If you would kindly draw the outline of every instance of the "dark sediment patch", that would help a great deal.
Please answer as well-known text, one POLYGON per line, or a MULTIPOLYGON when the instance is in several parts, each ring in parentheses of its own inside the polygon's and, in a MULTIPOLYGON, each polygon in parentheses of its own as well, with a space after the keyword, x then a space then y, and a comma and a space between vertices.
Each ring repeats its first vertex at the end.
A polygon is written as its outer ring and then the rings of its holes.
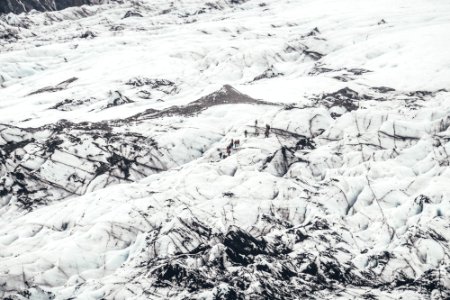
POLYGON ((279 104, 255 99, 238 91, 229 85, 224 85, 221 89, 188 104, 184 106, 173 106, 163 110, 159 111, 151 109, 128 118, 129 120, 150 119, 173 116, 184 116, 186 117, 193 116, 209 108, 216 106, 230 104, 242 104, 265 105, 279 106, 279 104))
MULTIPOLYGON (((359 101, 365 101, 374 99, 374 97, 365 94, 361 94, 347 87, 331 93, 325 93, 317 97, 314 97, 313 100, 318 104, 324 105, 326 108, 330 109, 333 107, 339 107, 343 108, 348 112, 350 112, 359 109, 359 101)), ((339 117, 340 115, 333 114, 332 117, 339 117)))
POLYGON ((60 91, 65 89, 72 83, 78 80, 78 78, 74 77, 71 78, 66 80, 62 82, 61 82, 55 86, 50 86, 42 88, 28 94, 28 96, 42 93, 47 92, 55 92, 60 91))

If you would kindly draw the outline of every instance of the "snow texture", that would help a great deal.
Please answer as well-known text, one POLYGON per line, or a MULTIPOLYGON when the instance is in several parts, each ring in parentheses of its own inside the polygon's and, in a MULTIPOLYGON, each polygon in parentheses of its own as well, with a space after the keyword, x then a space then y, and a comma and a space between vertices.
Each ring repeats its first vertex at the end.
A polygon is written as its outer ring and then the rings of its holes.
POLYGON ((108 2, 103 0, 3 0, 0 4, 0 13, 18 13, 29 12, 33 10, 42 11, 48 11, 61 10, 70 7, 77 6, 98 4, 108 2))
MULTIPOLYGON (((131 1, 103 1, 102 5, 73 7, 59 11, 54 1, 39 12, 0 15, 0 299, 201 299, 206 300, 267 299, 450 299, 450 38, 450 3, 446 0, 302 0, 296 1, 216 0, 208 2, 197 0, 139 0, 131 1)), ((5 4, 25 1, 8 0, 0 5, 4 12, 23 12, 15 9, 4 10, 5 4)), ((78 5, 93 1, 72 1, 78 5)))

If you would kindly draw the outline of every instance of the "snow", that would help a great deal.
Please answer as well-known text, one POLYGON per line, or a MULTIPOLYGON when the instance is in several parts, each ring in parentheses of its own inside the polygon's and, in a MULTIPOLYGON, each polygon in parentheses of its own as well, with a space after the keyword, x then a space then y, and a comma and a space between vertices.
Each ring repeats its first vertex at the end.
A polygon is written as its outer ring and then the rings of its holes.
POLYGON ((442 0, 388 0, 214 1, 184 0, 171 3, 162 0, 136 1, 70 8, 62 11, 0 16, 0 298, 11 299, 445 299, 450 298, 450 190, 449 183, 450 123, 450 39, 450 2, 442 0), (222 158, 231 139, 241 141, 226 158, 222 158), (265 138, 266 123, 272 128, 265 138))

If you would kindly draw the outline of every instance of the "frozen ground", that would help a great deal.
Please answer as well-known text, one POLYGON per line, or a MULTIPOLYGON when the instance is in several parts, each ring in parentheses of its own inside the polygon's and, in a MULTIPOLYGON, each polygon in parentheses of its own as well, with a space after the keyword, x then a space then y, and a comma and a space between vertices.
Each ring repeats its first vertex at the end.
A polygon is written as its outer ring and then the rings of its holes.
POLYGON ((29 12, 33 10, 42 11, 50 11, 61 10, 69 7, 80 6, 86 4, 91 4, 108 3, 108 0, 3 0, 0 3, 0 14, 13 13, 18 13, 29 12))
POLYGON ((181 0, 176 2, 141 0, 71 8, 62 11, 0 16, 0 299, 446 299, 450 298, 450 38, 450 3, 446 0, 338 0, 219 1, 181 0), (220 158, 232 138, 241 142, 227 158, 220 158), (264 136, 265 124, 272 126, 268 138, 264 136))

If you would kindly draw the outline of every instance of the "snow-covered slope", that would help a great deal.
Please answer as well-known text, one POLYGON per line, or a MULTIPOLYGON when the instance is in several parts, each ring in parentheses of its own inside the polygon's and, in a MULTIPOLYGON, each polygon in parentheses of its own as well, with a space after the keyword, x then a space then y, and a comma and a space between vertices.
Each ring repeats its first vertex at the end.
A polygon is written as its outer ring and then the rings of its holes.
POLYGON ((448 299, 450 295, 450 38, 450 2, 442 0, 340 0, 216 1, 184 0, 175 2, 142 0, 70 8, 56 12, 0 15, 0 299, 448 299), (238 144, 226 151, 232 139, 238 144))
POLYGON ((100 0, 3 0, 0 3, 0 14, 13 13, 18 13, 29 12, 33 10, 42 11, 48 11, 61 10, 69 7, 87 5, 97 4, 101 3, 105 3, 108 1, 100 0))

